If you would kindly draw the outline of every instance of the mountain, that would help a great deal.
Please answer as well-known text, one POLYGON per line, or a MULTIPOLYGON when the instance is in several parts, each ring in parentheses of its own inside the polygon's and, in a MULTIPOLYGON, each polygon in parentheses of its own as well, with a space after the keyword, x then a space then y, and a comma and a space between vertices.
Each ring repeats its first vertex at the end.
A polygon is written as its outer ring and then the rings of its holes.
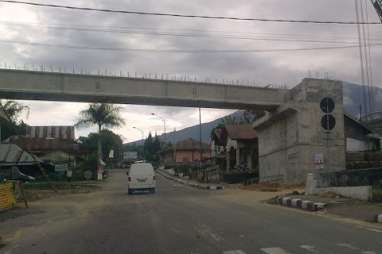
MULTIPOLYGON (((343 92, 344 94, 344 109, 346 113, 358 118, 360 110, 360 105, 362 105, 363 99, 363 86, 354 83, 344 82, 343 92)), ((175 132, 167 133, 167 140, 172 143, 173 143, 189 138, 199 140, 199 125, 195 125, 175 132)), ((202 124, 202 138, 203 142, 210 143, 210 134, 213 128, 223 121, 224 117, 210 122, 202 124)), ((382 111, 382 88, 376 87, 374 92, 376 100, 376 111, 382 111)), ((234 117, 237 119, 242 119, 245 111, 237 111, 229 116, 234 117)), ((135 143, 139 144, 143 141, 136 141, 135 143)))
MULTIPOLYGON (((359 85, 354 83, 344 82, 343 92, 344 94, 344 103, 345 111, 346 113, 356 117, 359 117, 360 111, 360 105, 363 105, 364 99, 363 100, 364 90, 364 86, 359 85)), ((375 107, 375 111, 382 111, 382 90, 380 87, 376 87, 373 89, 373 93, 375 97, 375 101, 376 103, 375 107)))

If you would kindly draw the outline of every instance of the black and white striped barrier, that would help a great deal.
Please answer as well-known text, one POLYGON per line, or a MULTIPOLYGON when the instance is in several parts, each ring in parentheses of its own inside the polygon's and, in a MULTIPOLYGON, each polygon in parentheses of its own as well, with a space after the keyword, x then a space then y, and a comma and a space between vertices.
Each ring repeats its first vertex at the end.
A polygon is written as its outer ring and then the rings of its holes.
POLYGON ((281 197, 278 199, 278 203, 281 205, 289 207, 298 208, 309 211, 317 211, 325 209, 327 205, 326 203, 316 202, 311 201, 307 200, 303 200, 298 198, 285 197, 281 197))

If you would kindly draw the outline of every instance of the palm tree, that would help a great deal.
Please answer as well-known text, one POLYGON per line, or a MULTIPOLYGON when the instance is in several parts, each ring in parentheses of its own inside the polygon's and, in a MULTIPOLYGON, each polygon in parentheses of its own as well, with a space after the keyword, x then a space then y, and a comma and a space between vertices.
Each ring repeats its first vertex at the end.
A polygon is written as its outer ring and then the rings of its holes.
POLYGON ((98 129, 97 152, 97 165, 100 165, 102 157, 102 147, 100 135, 103 127, 107 127, 112 128, 121 126, 126 123, 120 115, 121 107, 117 107, 111 104, 99 103, 95 103, 91 104, 90 103, 88 108, 80 112, 80 118, 77 123, 76 126, 80 127, 85 126, 97 125, 98 129))

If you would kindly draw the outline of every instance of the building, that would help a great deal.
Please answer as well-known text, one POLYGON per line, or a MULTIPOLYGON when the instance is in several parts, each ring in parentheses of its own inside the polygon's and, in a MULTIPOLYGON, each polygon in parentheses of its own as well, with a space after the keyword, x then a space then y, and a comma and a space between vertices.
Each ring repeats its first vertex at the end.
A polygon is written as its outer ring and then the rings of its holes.
POLYGON ((38 177, 42 175, 41 167, 48 172, 49 172, 53 169, 52 166, 44 163, 37 157, 30 153, 29 153, 18 146, 14 144, 0 144, 0 179, 17 179, 21 176, 14 171, 15 167, 18 171, 28 176, 38 177))
POLYGON ((72 140, 72 142, 75 138, 75 130, 74 126, 28 126, 26 130, 26 137, 35 138, 49 139, 68 140, 72 140))
POLYGON ((223 127, 215 129, 215 137, 212 143, 213 156, 215 160, 226 173, 238 171, 254 172, 258 172, 258 142, 257 135, 251 124, 236 124, 234 125, 226 125, 223 127))
POLYGON ((355 119, 349 115, 345 114, 345 118, 344 120, 345 126, 346 148, 346 152, 356 152, 375 151, 379 151, 381 148, 379 135, 373 132, 371 129, 361 122, 355 119))
POLYGON ((196 162, 203 161, 211 159, 211 149, 209 145, 205 143, 201 143, 201 150, 200 147, 200 142, 189 137, 188 139, 178 142, 170 148, 167 149, 165 156, 165 160, 167 163, 172 162, 181 163, 196 162))
POLYGON ((27 126, 26 136, 12 136, 2 142, 19 146, 22 149, 40 158, 41 160, 51 162, 55 164, 70 165, 75 166, 75 158, 79 153, 79 145, 74 141, 75 135, 75 131, 74 126, 27 126))

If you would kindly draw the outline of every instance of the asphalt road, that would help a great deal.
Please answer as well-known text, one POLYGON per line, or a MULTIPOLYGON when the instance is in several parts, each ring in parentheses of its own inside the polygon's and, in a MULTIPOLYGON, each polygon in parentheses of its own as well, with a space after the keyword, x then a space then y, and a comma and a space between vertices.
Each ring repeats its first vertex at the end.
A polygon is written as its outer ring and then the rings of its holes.
MULTIPOLYGON (((382 253, 382 231, 367 226, 343 222, 332 219, 295 211, 285 208, 264 204, 248 197, 241 197, 233 195, 227 195, 225 191, 215 192, 193 189, 159 177, 157 194, 127 195, 126 177, 122 171, 114 173, 105 185, 104 190, 93 194, 64 197, 46 206, 36 203, 42 213, 21 217, 26 225, 16 230, 11 243, 0 251, 9 254, 24 253, 33 254, 118 253, 182 253, 195 254, 199 253, 252 254, 307 254, 311 253, 338 254, 367 254, 382 253), (44 209, 51 209, 50 212, 43 212, 44 209), (25 223, 34 218, 33 222, 25 223)), ((17 222, 21 218, 16 218, 13 222, 4 222, 4 228, 21 226, 17 222)))

